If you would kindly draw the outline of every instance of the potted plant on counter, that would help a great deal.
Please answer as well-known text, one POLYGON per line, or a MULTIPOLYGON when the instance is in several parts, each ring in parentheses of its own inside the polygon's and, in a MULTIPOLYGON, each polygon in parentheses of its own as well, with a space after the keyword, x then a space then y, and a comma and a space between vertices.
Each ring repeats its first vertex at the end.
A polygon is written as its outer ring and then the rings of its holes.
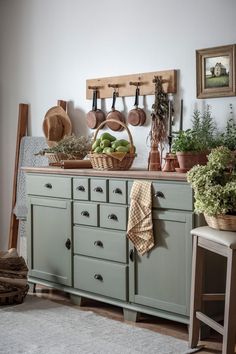
POLYGON ((192 128, 184 131, 180 131, 175 135, 172 146, 172 151, 176 153, 180 168, 178 172, 186 172, 190 169, 197 164, 203 165, 207 163, 207 156, 212 148, 216 147, 218 143, 218 137, 216 125, 211 114, 209 106, 207 108, 202 115, 199 110, 194 110, 192 122, 193 126, 192 128))
POLYGON ((191 184, 195 194, 195 212, 200 213, 204 213, 205 218, 209 226, 218 229, 236 231, 236 161, 230 150, 226 147, 221 146, 214 149, 212 151, 209 155, 207 165, 203 166, 198 165, 193 167, 187 174, 187 181, 191 184))

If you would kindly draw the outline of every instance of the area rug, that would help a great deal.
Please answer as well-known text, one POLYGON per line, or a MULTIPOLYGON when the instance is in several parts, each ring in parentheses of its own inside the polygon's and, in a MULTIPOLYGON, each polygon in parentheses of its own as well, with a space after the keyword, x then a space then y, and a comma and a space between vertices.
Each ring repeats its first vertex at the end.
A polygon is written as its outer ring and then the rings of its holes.
POLYGON ((181 354, 195 352, 192 350, 188 350, 187 342, 157 333, 150 330, 140 328, 124 323, 99 316, 90 311, 82 311, 76 306, 72 306, 62 305, 55 302, 34 296, 28 295, 23 304, 19 305, 0 307, 0 353, 5 354, 82 354, 181 354))

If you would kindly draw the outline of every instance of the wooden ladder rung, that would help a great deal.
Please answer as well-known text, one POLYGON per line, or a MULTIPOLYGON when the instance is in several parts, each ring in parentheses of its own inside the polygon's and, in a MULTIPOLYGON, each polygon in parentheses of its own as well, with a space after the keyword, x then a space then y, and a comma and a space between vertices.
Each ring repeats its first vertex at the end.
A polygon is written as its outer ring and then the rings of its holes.
POLYGON ((202 300, 205 301, 224 301, 225 299, 225 294, 223 293, 204 293, 206 294, 202 294, 202 300))
POLYGON ((218 323, 201 312, 197 311, 196 314, 196 318, 210 327, 222 335, 223 335, 224 327, 218 323))

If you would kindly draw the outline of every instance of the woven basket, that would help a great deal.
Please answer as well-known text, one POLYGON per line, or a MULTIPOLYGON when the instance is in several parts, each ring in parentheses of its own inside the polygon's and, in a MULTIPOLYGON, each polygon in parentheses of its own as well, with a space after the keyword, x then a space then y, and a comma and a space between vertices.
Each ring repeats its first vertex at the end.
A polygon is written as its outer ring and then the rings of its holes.
MULTIPOLYGON (((90 152, 88 156, 91 162, 93 168, 97 170, 127 170, 131 167, 133 162, 136 155, 135 156, 133 141, 132 136, 129 129, 128 128, 124 123, 120 121, 119 124, 123 126, 126 130, 128 134, 130 145, 130 152, 126 154, 122 160, 118 160, 118 159, 110 155, 99 153, 90 152)), ((95 134, 94 138, 94 142, 96 141, 99 130, 107 123, 107 121, 103 121, 98 127, 95 134)), ((110 118, 109 122, 112 122, 117 123, 117 121, 110 118)))
POLYGON ((81 160, 86 156, 84 155, 79 153, 75 154, 71 154, 59 153, 45 153, 45 156, 48 158, 49 164, 57 164, 61 162, 59 161, 66 160, 81 160))
POLYGON ((5 305, 18 304, 22 303, 24 299, 27 294, 29 289, 29 285, 27 284, 26 286, 21 289, 18 289, 20 288, 14 290, 8 289, 6 288, 5 292, 1 293, 0 294, 0 305, 5 305))
POLYGON ((236 215, 225 215, 211 216, 204 214, 205 219, 208 225, 213 228, 215 229, 229 231, 236 231, 236 215))
POLYGON ((23 257, 19 257, 15 249, 11 249, 5 252, 0 251, 0 279, 1 277, 0 284, 0 305, 6 305, 22 303, 24 298, 28 292, 29 286, 27 283, 28 268, 23 257))

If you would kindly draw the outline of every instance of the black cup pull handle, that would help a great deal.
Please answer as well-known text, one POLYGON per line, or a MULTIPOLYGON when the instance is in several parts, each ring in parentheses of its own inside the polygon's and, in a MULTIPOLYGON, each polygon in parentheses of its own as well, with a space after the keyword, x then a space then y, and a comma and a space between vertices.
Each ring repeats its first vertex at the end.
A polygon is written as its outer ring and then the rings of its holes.
POLYGON ((165 198, 164 194, 162 193, 164 192, 158 191, 155 193, 155 198, 165 198))
POLYGON ((99 274, 95 274, 94 277, 94 279, 96 279, 100 281, 103 281, 103 277, 99 274))
POLYGON ((84 192, 85 191, 85 187, 81 185, 76 188, 79 192, 80 191, 84 192))
POLYGON ((117 221, 118 219, 118 217, 114 214, 109 214, 108 217, 108 219, 117 221))
POLYGON ((134 260, 134 253, 133 249, 131 249, 129 255, 130 260, 133 262, 134 260))
POLYGON ((71 239, 70 241, 69 237, 65 243, 65 246, 69 251, 71 247, 71 239))
POLYGON ((88 211, 82 211, 81 214, 82 216, 89 217, 90 215, 88 211))
POLYGON ((96 192, 102 193, 103 191, 102 187, 95 187, 94 190, 96 192))
POLYGON ((115 188, 113 191, 113 193, 118 194, 122 194, 122 190, 119 188, 115 188))
POLYGON ((46 188, 51 189, 52 189, 52 184, 50 183, 46 183, 45 186, 46 188))
POLYGON ((94 245, 99 247, 103 247, 103 245, 102 241, 98 240, 94 242, 94 245))

